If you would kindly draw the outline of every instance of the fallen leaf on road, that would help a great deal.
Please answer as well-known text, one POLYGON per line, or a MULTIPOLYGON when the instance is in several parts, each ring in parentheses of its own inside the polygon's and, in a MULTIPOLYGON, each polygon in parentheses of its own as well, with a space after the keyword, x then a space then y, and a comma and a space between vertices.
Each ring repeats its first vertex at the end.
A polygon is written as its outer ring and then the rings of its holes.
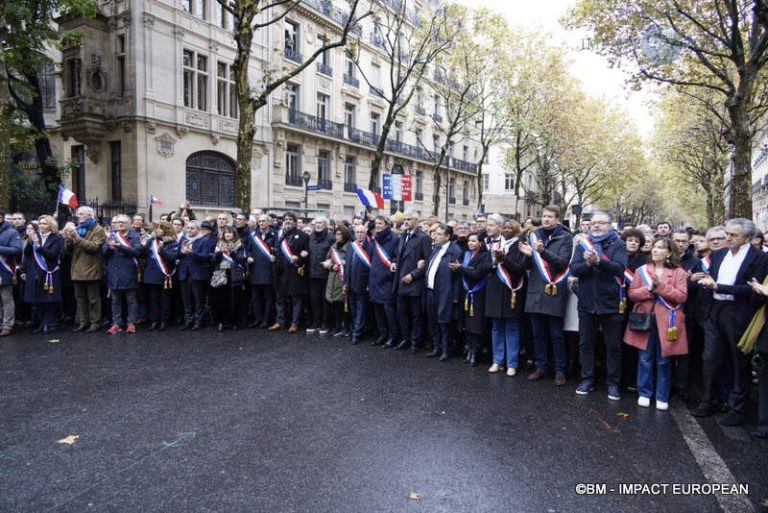
POLYGON ((768 499, 764 499, 761 503, 761 505, 764 509, 768 509, 768 499))
POLYGON ((421 494, 420 494, 416 492, 410 492, 408 496, 409 499, 412 500, 421 500, 421 494))
POLYGON ((60 341, 60 339, 51 339, 47 342, 54 344, 59 343, 60 341))
POLYGON ((631 416, 627 413, 623 412, 619 412, 618 414, 617 412, 617 416, 623 419, 626 419, 630 417, 631 416))
POLYGON ((57 439, 57 443, 64 444, 72 445, 81 437, 78 435, 70 435, 62 439, 58 440, 57 439))

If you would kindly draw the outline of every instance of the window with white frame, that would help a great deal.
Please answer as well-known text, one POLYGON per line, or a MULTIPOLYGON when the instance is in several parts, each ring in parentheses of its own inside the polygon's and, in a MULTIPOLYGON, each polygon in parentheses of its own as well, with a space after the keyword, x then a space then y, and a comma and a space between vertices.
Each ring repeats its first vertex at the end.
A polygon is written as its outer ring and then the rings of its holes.
POLYGON ((505 190, 510 191, 514 189, 514 175, 511 173, 505 173, 505 190))
POLYGON ((317 100, 316 117, 321 120, 327 120, 329 115, 329 106, 330 98, 327 94, 319 93, 317 95, 317 100))
POLYGON ((302 179, 300 169, 300 149, 299 145, 289 144, 286 147, 286 185, 301 186, 302 184, 302 179))
POLYGON ((356 106, 353 104, 345 103, 345 124, 350 128, 355 128, 356 124, 356 106))
POLYGON ((289 109, 295 110, 299 110, 299 85, 297 84, 288 82, 285 86, 285 100, 287 105, 289 109))
POLYGON ((190 50, 183 50, 183 94, 184 105, 187 107, 205 111, 208 104, 208 76, 207 57, 196 53, 190 50))
POLYGON ((403 132, 404 134, 403 126, 403 122, 401 121, 395 121, 395 141, 399 143, 403 142, 403 132))
POLYGON ((344 169, 345 184, 350 185, 356 185, 356 156, 348 156, 345 158, 344 169))
POLYGON ((381 117, 379 113, 371 113, 370 121, 371 131, 372 135, 379 135, 381 123, 381 117))
POLYGON ((219 115, 237 118, 238 107, 232 66, 220 61, 217 64, 217 111, 219 115))
POLYGON ((331 156, 330 151, 326 150, 319 150, 317 161, 318 183, 321 189, 331 190, 332 188, 330 164, 331 156))
POLYGON ((284 25, 284 46, 287 55, 290 52, 297 54, 299 53, 299 27, 297 23, 290 20, 285 20, 284 25))
POLYGON ((489 189, 489 174, 487 173, 483 173, 482 176, 482 187, 484 192, 487 192, 489 189))
MULTIPOLYGON (((330 68, 330 64, 331 52, 329 51, 325 51, 318 56, 317 62, 326 68, 330 68)), ((316 41, 317 49, 322 48, 326 43, 326 36, 318 34, 316 41)))
POLYGON ((116 91, 119 97, 125 96, 126 84, 126 52, 125 35, 121 34, 116 36, 116 54, 117 76, 116 91))
POLYGON ((207 0, 194 0, 193 7, 194 11, 194 15, 202 19, 207 19, 207 0))

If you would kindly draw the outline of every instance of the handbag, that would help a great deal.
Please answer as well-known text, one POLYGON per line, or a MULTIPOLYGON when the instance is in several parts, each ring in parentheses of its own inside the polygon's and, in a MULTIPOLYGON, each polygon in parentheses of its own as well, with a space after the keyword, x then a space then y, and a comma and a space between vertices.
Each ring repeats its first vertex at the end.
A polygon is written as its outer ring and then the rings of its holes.
POLYGON ((652 329, 653 323, 653 306, 651 306, 651 312, 644 312, 640 303, 638 303, 629 315, 628 327, 630 331, 639 332, 648 332, 652 329))
POLYGON ((220 288, 228 285, 228 278, 226 273, 226 269, 218 269, 213 272, 211 279, 210 284, 212 288, 220 288))

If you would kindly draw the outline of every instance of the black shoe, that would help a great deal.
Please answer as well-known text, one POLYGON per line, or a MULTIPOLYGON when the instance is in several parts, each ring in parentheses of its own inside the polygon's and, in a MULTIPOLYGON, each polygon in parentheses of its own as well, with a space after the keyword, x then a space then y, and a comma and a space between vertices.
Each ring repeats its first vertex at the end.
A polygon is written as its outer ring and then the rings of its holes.
POLYGON ((78 333, 76 332, 86 331, 88 327, 87 325, 79 325, 73 329, 72 332, 78 333))
POLYGON ((411 354, 415 354, 419 351, 418 347, 414 344, 412 344, 410 350, 411 354))
POLYGON ((217 326, 217 332, 223 332, 224 330, 224 325, 221 323, 220 322, 217 326))
POLYGON ((40 331, 42 334, 50 334, 51 332, 51 328, 47 326, 45 326, 41 328, 40 331))
POLYGON ((435 357, 439 355, 440 354, 440 350, 436 348, 425 355, 428 357, 435 357))
POLYGON ((370 344, 373 346, 378 346, 383 344, 387 341, 386 337, 379 337, 379 338, 375 340, 370 344))
POLYGON ((383 347, 386 348, 393 348, 395 345, 394 339, 390 338, 385 342, 383 347))
POLYGON ((191 331, 197 331, 201 330, 203 326, 202 325, 201 323, 196 323, 191 327, 191 331))
POLYGON ((158 324, 157 322, 153 322, 148 326, 147 330, 149 331, 153 331, 158 328, 158 324))
POLYGON ((470 355, 469 364, 471 367, 475 367, 477 363, 476 358, 476 353, 475 351, 471 351, 470 355))
POLYGON ((744 424, 746 420, 745 415, 730 411, 720 420, 719 424, 723 426, 739 426, 744 424))
POLYGON ((91 333, 98 332, 100 328, 99 325, 95 324, 91 324, 85 331, 85 333, 91 333))
POLYGON ((351 340, 351 344, 354 345, 358 345, 360 341, 358 338, 354 337, 351 340))
POLYGON ((750 433, 751 436, 761 439, 768 439, 768 431, 760 430, 755 430, 750 433))
POLYGON ((692 416, 701 418, 710 416, 714 415, 717 411, 717 406, 708 403, 702 402, 695 408, 689 412, 692 416))
POLYGON ((394 349, 398 351, 406 349, 410 343, 409 341, 404 339, 404 340, 401 341, 394 349))
POLYGON ((249 324, 248 323, 247 327, 252 329, 261 327, 262 323, 258 322, 253 322, 249 324))
POLYGON ((448 353, 442 353, 439 359, 441 361, 445 361, 449 359, 449 357, 448 353))
POLYGON ((160 331, 165 331, 167 328, 167 323, 165 322, 160 322, 157 329, 160 331))

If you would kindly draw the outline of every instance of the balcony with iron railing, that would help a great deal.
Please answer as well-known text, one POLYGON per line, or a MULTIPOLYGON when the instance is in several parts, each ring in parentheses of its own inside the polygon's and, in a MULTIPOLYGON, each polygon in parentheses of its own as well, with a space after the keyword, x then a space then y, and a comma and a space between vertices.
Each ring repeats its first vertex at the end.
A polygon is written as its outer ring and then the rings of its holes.
POLYGON ((284 57, 287 59, 297 63, 302 63, 302 55, 296 50, 290 47, 284 47, 284 57))
POLYGON ((370 87, 370 93, 372 96, 380 98, 385 99, 384 91, 380 88, 372 85, 370 87))
POLYGON ((320 190, 333 190, 333 184, 332 180, 328 179, 322 179, 318 180, 318 185, 320 190))
POLYGON ((348 74, 343 74, 343 80, 344 84, 357 88, 359 88, 359 79, 355 78, 355 77, 348 74))
POLYGON ((469 199, 467 198, 463 198, 462 201, 463 206, 468 206, 469 204, 469 199))
POLYGON ((355 183, 345 182, 344 185, 344 190, 345 192, 356 193, 357 189, 357 184, 355 183))
POLYGON ((450 164, 449 162, 450 167, 458 170, 472 173, 476 173, 477 169, 477 165, 466 161, 454 158, 450 158, 450 164))
POLYGON ((344 125, 332 121, 307 114, 295 109, 288 109, 288 123, 292 125, 307 129, 315 132, 319 132, 333 137, 340 138, 344 138, 344 125))
POLYGON ((449 196, 449 203, 452 204, 456 204, 456 197, 454 196, 449 196))
POLYGON ((424 197, 424 196, 423 192, 416 192, 415 195, 415 200, 418 201, 423 201, 424 197))
POLYGON ((351 127, 347 127, 347 133, 349 140, 356 143, 365 145, 373 147, 377 147, 380 137, 380 135, 356 129, 351 127))
POLYGON ((318 72, 329 77, 333 77, 333 72, 331 67, 328 65, 321 63, 323 62, 318 62, 317 61, 316 66, 318 72))
POLYGON ((286 176, 286 185, 290 186, 303 187, 304 185, 302 177, 299 175, 295 175, 289 174, 287 175, 286 176))
POLYGON ((371 36, 370 42, 376 47, 385 50, 385 41, 384 37, 379 34, 375 33, 374 32, 371 36))

